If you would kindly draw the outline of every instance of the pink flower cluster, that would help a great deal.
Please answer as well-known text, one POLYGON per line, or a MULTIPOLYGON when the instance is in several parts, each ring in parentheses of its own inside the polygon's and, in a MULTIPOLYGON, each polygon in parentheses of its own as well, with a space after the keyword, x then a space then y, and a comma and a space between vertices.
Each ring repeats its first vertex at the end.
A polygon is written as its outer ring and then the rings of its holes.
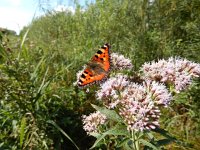
POLYGON ((172 57, 167 60, 159 60, 158 62, 154 62, 146 63, 142 66, 141 70, 143 73, 144 78, 148 78, 147 79, 165 83, 169 85, 173 85, 177 93, 185 89, 189 85, 192 83, 192 78, 195 77, 199 77, 200 75, 200 64, 195 63, 185 59, 177 58, 172 58, 172 57))
POLYGON ((143 86, 146 91, 145 91, 149 96, 147 97, 151 97, 155 104, 159 106, 168 106, 171 100, 172 100, 172 96, 167 89, 165 85, 154 81, 146 80, 147 81, 143 82, 143 86))
POLYGON ((160 116, 160 112, 159 107, 162 106, 167 106, 170 102, 172 98, 171 94, 168 91, 165 86, 165 85, 157 83, 158 82, 148 80, 143 82, 143 84, 139 84, 133 83, 128 80, 128 77, 120 74, 116 75, 116 77, 113 77, 109 79, 104 83, 101 85, 101 89, 97 92, 97 97, 102 100, 105 105, 105 101, 108 108, 117 108, 119 111, 119 113, 124 120, 127 125, 128 130, 141 130, 147 129, 145 130, 153 129, 160 124, 158 120, 160 116))
MULTIPOLYGON (((132 130, 139 131, 155 129, 159 125, 160 111, 161 106, 167 107, 172 99, 172 95, 168 90, 165 85, 173 86, 176 92, 178 92, 184 89, 189 85, 190 85, 193 77, 200 77, 200 64, 194 63, 185 59, 175 58, 170 58, 167 60, 160 60, 157 62, 146 63, 142 66, 141 70, 143 73, 143 77, 142 75, 143 82, 140 84, 132 82, 126 75, 118 74, 114 77, 109 78, 107 81, 100 85, 100 89, 97 91, 96 95, 97 99, 100 99, 107 108, 116 110, 123 120, 129 131, 132 130)), ((89 133, 94 132, 98 132, 98 126, 104 124, 106 120, 106 116, 99 113, 101 112, 97 112, 83 117, 84 129, 89 133)), ((112 54, 112 61, 116 62, 113 65, 117 68, 130 68, 127 66, 131 66, 129 61, 122 57, 120 58, 116 53, 112 54)))
POLYGON ((160 112, 159 108, 155 106, 151 99, 147 97, 143 100, 144 99, 136 99, 132 96, 130 94, 130 98, 129 96, 121 102, 121 106, 119 110, 119 113, 127 124, 127 128, 129 131, 132 130, 137 130, 135 131, 141 130, 139 131, 154 129, 159 125, 158 119, 160 118, 160 112))
POLYGON ((118 70, 127 69, 131 69, 133 66, 130 59, 126 58, 122 55, 120 55, 116 53, 112 53, 111 56, 112 66, 113 64, 114 69, 120 69, 118 70))
POLYGON ((107 80, 107 81, 102 84, 101 83, 101 88, 97 93, 96 95, 97 99, 101 99, 104 100, 104 104, 106 103, 108 108, 113 108, 118 104, 119 100, 119 92, 124 90, 125 86, 126 88, 130 82, 128 81, 128 77, 124 75, 119 74, 117 75, 115 76, 117 77, 112 77, 107 80))
POLYGON ((98 132, 98 126, 103 124, 105 123, 107 119, 105 115, 102 114, 98 111, 94 113, 92 113, 89 115, 88 116, 84 115, 82 117, 83 119, 82 120, 84 125, 83 128, 87 133, 87 134, 94 133, 98 132))
POLYGON ((137 83, 132 83, 122 92, 121 96, 121 100, 119 108, 120 112, 119 111, 120 114, 127 124, 128 131, 129 130, 141 130, 139 131, 154 129, 158 126, 159 126, 159 122, 160 114, 159 106, 167 106, 172 98, 171 94, 168 91, 164 85, 154 82, 148 81, 144 81, 142 85, 136 84, 137 83))

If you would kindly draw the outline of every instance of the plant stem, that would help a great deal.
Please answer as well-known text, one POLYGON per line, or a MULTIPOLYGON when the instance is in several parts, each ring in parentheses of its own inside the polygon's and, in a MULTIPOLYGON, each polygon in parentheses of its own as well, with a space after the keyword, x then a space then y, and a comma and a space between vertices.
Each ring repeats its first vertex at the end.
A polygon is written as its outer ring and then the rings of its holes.
POLYGON ((138 135, 136 131, 135 133, 132 129, 131 133, 133 144, 133 148, 136 150, 140 150, 138 137, 139 133, 138 135))
POLYGON ((135 135, 135 140, 136 150, 139 150, 140 149, 139 144, 139 137, 138 139, 139 135, 139 132, 136 132, 135 135))

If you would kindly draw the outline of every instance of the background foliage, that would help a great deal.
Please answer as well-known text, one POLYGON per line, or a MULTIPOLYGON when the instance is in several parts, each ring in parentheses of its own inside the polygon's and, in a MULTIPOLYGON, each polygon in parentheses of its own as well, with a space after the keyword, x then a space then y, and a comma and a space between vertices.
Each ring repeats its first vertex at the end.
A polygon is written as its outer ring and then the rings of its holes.
MULTIPOLYGON (((81 69, 83 64, 87 62, 100 46, 107 42, 111 44, 112 48, 112 52, 118 52, 132 59, 132 62, 136 71, 144 62, 164 58, 171 56, 180 56, 200 63, 200 0, 179 0, 175 1, 165 0, 157 0, 153 1, 143 0, 96 0, 96 3, 88 4, 86 8, 83 8, 76 2, 75 13, 69 11, 65 12, 56 12, 52 11, 48 12, 43 16, 34 19, 32 23, 21 31, 20 35, 16 36, 11 33, 1 33, 0 40, 0 103, 0 149, 76 149, 68 137, 62 133, 60 129, 67 133, 80 149, 90 148, 94 140, 86 135, 82 128, 81 115, 90 113, 93 109, 90 104, 95 102, 94 91, 90 90, 90 93, 86 93, 84 89, 79 89, 72 83, 76 81, 76 72, 81 69)), ((199 100, 200 84, 198 79, 193 86, 187 91, 178 96, 171 106, 172 110, 171 112, 163 110, 164 114, 162 118, 162 126, 177 137, 194 145, 193 149, 198 149, 200 140, 199 136, 200 122, 200 104, 199 100)), ((171 143, 166 149, 184 149, 184 147, 171 143)))

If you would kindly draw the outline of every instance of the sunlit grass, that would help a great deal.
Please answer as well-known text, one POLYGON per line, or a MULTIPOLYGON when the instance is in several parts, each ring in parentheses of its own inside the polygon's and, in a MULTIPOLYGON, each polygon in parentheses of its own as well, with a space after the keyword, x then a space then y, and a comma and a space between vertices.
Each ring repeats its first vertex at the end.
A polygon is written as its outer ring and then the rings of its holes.
MULTIPOLYGON (((75 145, 69 140, 68 136, 81 149, 87 149, 93 145, 94 140, 86 135, 82 128, 81 118, 82 114, 89 114, 93 109, 90 104, 98 103, 94 97, 96 86, 87 93, 85 89, 80 89, 73 85, 76 80, 76 74, 91 58, 100 46, 107 42, 111 44, 111 52, 118 52, 131 58, 135 71, 145 62, 165 58, 176 55, 188 58, 189 60, 200 61, 200 35, 199 31, 200 17, 200 4, 199 0, 170 2, 166 0, 153 3, 146 1, 125 1, 106 0, 104 1, 98 1, 94 4, 88 5, 84 12, 80 7, 76 8, 75 14, 61 12, 57 13, 53 12, 48 13, 44 16, 37 18, 28 26, 21 31, 20 36, 7 35, 3 34, 0 46, 0 124, 0 149, 75 149, 75 145), (54 121, 53 125, 48 122, 54 121)), ((199 80, 190 90, 179 97, 177 103, 171 105, 173 111, 169 115, 166 111, 161 119, 164 127, 177 137, 195 145, 193 149, 198 149, 199 129, 200 116, 199 107, 199 80)), ((180 146, 171 144, 169 149, 175 149, 180 146)))

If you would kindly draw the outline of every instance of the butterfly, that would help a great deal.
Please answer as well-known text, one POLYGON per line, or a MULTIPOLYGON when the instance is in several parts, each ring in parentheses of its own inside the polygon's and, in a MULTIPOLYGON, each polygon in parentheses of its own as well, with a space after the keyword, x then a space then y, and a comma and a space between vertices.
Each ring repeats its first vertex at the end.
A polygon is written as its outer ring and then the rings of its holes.
POLYGON ((97 83, 105 79, 106 79, 107 76, 111 66, 110 59, 110 45, 106 43, 105 45, 100 48, 92 58, 90 62, 87 65, 85 69, 81 75, 80 76, 78 82, 78 86, 81 87, 95 83, 97 83))

